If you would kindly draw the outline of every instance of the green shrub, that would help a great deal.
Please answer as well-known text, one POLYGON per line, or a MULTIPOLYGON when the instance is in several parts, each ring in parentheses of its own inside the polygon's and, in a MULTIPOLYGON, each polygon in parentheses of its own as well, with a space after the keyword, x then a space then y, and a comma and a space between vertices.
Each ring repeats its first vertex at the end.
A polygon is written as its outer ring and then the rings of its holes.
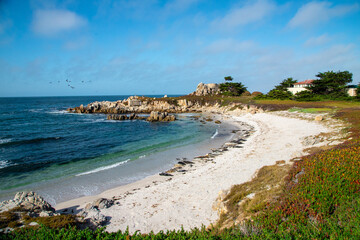
POLYGON ((294 99, 297 101, 319 101, 322 99, 319 96, 314 94, 310 91, 303 91, 299 92, 294 95, 294 99))
POLYGON ((252 99, 257 100, 268 99, 266 94, 261 93, 257 95, 252 99))
POLYGON ((292 99, 293 96, 292 93, 286 90, 286 91, 275 89, 271 90, 267 95, 267 98, 270 99, 278 99, 283 100, 292 99))
POLYGON ((225 82, 227 83, 222 83, 219 85, 220 91, 222 95, 231 96, 239 96, 244 93, 247 89, 243 84, 239 82, 240 83, 235 83, 225 82))

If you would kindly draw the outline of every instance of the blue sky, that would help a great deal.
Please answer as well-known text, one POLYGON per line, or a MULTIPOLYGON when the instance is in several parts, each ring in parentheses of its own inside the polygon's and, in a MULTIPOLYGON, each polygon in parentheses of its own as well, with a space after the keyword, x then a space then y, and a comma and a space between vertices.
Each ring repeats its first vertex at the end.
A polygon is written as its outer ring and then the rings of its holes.
POLYGON ((360 83, 360 1, 277 1, 269 0, 235 1, 175 0, 164 1, 158 0, 128 0, 78 1, 34 0, 28 1, 0 0, 0 97, 13 96, 43 96, 149 94, 186 94, 194 91, 199 82, 211 83, 223 81, 223 77, 230 75, 237 81, 242 82, 249 90, 266 92, 287 77, 303 80, 315 77, 318 72, 347 70, 353 73, 354 84, 360 83))

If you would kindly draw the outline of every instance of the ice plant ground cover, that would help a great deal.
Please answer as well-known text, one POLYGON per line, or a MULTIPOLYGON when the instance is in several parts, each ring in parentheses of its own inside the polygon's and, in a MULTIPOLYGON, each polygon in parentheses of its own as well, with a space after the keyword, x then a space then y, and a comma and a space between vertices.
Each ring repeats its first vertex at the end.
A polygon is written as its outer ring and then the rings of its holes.
POLYGON ((301 161, 295 163, 287 178, 287 184, 281 197, 274 203, 268 206, 264 214, 255 219, 265 235, 269 236, 286 237, 296 237, 313 239, 334 238, 360 238, 360 232, 360 144, 360 109, 342 109, 337 112, 336 116, 351 123, 352 127, 349 129, 350 135, 349 140, 338 146, 332 149, 316 153, 309 156, 303 157, 301 161))

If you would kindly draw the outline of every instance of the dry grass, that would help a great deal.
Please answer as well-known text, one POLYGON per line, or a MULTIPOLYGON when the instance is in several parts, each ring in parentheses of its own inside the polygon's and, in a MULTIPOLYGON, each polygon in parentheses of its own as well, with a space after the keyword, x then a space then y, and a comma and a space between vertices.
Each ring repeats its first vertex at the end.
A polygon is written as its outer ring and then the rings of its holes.
POLYGON ((45 225, 47 227, 57 229, 70 227, 68 226, 76 226, 78 222, 77 221, 75 216, 73 215, 60 215, 58 216, 44 217, 30 218, 26 220, 27 223, 34 222, 45 225))
POLYGON ((266 205, 273 201, 282 192, 284 184, 284 180, 287 175, 291 165, 273 165, 271 166, 265 166, 258 170, 257 174, 251 181, 238 185, 234 185, 224 200, 226 211, 221 216, 216 226, 222 229, 233 226, 233 225, 238 224, 245 220, 257 215, 264 210, 266 205))
POLYGON ((25 210, 19 207, 17 207, 7 211, 1 212, 0 215, 0 229, 2 228, 9 227, 13 228, 20 225, 18 221, 22 219, 25 210))
POLYGON ((292 108, 306 108, 321 109, 319 108, 328 109, 334 109, 355 108, 360 109, 360 102, 344 101, 329 101, 307 102, 300 102, 292 100, 255 100, 254 103, 256 105, 265 107, 270 108, 276 108, 273 110, 286 110, 292 108))
MULTIPOLYGON (((63 215, 47 217, 39 217, 33 218, 26 214, 28 211, 19 207, 17 207, 5 212, 0 213, 0 229, 8 227, 12 228, 16 228, 22 226, 29 227, 28 223, 35 222, 45 225, 46 227, 58 229, 61 228, 65 228, 69 226, 73 226, 77 225, 78 221, 74 215, 63 215)), ((35 228, 38 226, 34 226, 35 228)))

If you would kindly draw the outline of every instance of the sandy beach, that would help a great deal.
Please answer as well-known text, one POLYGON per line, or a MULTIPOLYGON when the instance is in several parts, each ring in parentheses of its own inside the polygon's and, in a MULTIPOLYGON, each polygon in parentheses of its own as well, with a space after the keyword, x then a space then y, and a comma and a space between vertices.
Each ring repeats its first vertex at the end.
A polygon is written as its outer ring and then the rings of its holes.
MULTIPOLYGON (((96 196, 84 197, 57 204, 56 209, 72 208, 75 212, 81 210, 87 204, 99 198, 115 199, 115 204, 109 208, 101 209, 101 214, 107 217, 108 221, 106 230, 111 232, 125 229, 129 227, 130 233, 139 230, 143 233, 154 231, 178 229, 182 228, 187 229, 209 225, 218 219, 218 214, 212 207, 220 191, 230 189, 232 185, 241 183, 251 180, 257 170, 266 165, 272 165, 281 160, 288 162, 293 158, 304 155, 304 149, 310 147, 303 144, 304 137, 313 136, 335 130, 321 122, 314 120, 315 115, 304 116, 309 118, 300 119, 298 115, 285 112, 278 112, 274 113, 268 113, 248 114, 240 116, 233 115, 223 115, 223 119, 230 119, 235 125, 244 122, 254 127, 255 131, 240 148, 231 148, 210 162, 194 161, 196 163, 185 173, 178 173, 171 177, 166 177, 157 175, 148 177, 140 181, 106 191, 96 196)), ((322 141, 313 146, 329 144, 329 141, 322 141)))

